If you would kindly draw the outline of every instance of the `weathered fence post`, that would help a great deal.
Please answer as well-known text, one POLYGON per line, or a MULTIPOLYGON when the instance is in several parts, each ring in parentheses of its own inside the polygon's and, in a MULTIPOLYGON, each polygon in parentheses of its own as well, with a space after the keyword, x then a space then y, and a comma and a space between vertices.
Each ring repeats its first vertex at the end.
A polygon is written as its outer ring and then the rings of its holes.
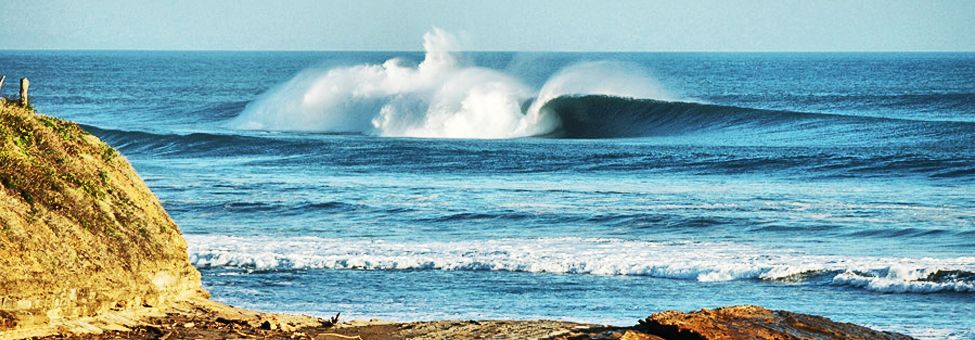
POLYGON ((20 95, 20 102, 21 106, 27 107, 29 104, 28 92, 29 84, 29 80, 25 77, 21 78, 20 95))

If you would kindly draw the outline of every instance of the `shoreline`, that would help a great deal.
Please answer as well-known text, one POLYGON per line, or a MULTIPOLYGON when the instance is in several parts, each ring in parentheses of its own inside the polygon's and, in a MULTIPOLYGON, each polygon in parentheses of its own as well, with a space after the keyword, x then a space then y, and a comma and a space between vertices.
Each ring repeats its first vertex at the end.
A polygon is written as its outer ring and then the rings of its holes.
POLYGON ((117 325, 96 333, 64 333, 41 337, 45 339, 190 339, 208 338, 315 339, 479 339, 511 338, 516 339, 728 339, 765 338, 794 339, 803 338, 888 339, 912 339, 904 334, 875 330, 849 323, 835 322, 824 317, 765 309, 757 306, 735 306, 701 310, 687 313, 672 311, 656 313, 631 326, 619 326, 552 320, 441 320, 410 322, 396 322, 377 320, 356 320, 341 322, 337 316, 329 320, 289 314, 272 314, 245 310, 205 300, 194 306, 186 305, 166 313, 148 318, 136 325, 123 326, 117 325))

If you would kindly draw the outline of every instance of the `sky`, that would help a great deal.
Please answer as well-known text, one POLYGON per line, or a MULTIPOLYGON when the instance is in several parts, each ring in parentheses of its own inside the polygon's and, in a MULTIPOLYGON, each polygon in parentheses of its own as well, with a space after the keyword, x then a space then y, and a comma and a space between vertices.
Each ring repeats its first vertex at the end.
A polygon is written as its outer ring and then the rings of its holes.
POLYGON ((784 0, 725 1, 715 0, 649 1, 606 0, 432 1, 227 0, 0 0, 0 49, 126 49, 149 50, 368 50, 401 51, 421 50, 421 35, 435 25, 459 36, 464 50, 499 51, 975 51, 975 0, 808 0, 804 1, 784 0))

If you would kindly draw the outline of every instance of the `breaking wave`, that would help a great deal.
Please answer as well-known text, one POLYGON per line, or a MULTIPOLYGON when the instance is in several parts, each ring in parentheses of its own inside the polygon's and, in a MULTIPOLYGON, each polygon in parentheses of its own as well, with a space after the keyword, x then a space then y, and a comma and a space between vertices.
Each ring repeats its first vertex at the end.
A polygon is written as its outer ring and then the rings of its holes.
POLYGON ((453 37, 445 31, 435 28, 424 35, 425 59, 416 66, 401 58, 390 59, 380 65, 364 65, 334 68, 326 71, 308 70, 251 102, 231 124, 239 129, 357 133, 391 136, 454 138, 504 138, 532 136, 550 133, 557 128, 558 122, 540 112, 545 103, 560 96, 594 94, 621 97, 672 100, 672 96, 636 66, 609 62, 587 62, 570 66, 556 73, 539 89, 532 89, 515 76, 497 70, 475 66, 465 62, 453 37))
POLYGON ((791 144, 805 140, 821 141, 824 136, 839 144, 901 144, 922 141, 967 145, 975 135, 975 122, 928 121, 769 110, 685 102, 667 91, 636 65, 612 62, 585 62, 569 66, 557 72, 538 89, 531 88, 515 75, 470 64, 457 52, 459 48, 451 34, 436 28, 424 35, 425 58, 418 65, 397 57, 380 64, 307 70, 285 83, 265 93, 249 104, 230 124, 237 129, 361 134, 387 136, 443 138, 509 138, 535 136, 567 138, 606 138, 689 135, 704 132, 733 132, 718 139, 723 141, 754 140, 753 136, 760 136, 762 141, 785 141, 791 144))
POLYGON ((505 239, 478 241, 432 242, 386 242, 379 240, 357 240, 304 237, 281 238, 187 235, 192 264, 204 268, 219 267, 261 271, 301 269, 495 271, 571 274, 646 276, 661 278, 702 281, 762 280, 795 283, 836 285, 887 293, 935 293, 940 292, 975 293, 975 257, 934 259, 863 257, 857 258, 810 255, 795 251, 759 249, 745 245, 730 243, 684 242, 650 242, 613 239, 579 238, 505 239))
POLYGON ((734 142, 774 141, 778 145, 821 143, 828 140, 831 145, 884 144, 908 144, 935 142, 942 146, 967 146, 975 135, 975 123, 954 121, 927 121, 861 116, 769 110, 687 102, 672 102, 650 99, 621 98, 602 95, 562 96, 547 101, 540 111, 543 115, 551 115, 557 125, 547 136, 569 138, 596 138, 697 136, 707 134, 723 144, 734 142))

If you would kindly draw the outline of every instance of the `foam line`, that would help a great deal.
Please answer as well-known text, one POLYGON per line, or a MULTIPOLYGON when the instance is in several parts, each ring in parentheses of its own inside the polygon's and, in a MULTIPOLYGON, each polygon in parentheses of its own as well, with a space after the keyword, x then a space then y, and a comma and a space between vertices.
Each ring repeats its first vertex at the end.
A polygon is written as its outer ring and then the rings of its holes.
POLYGON ((936 259, 932 258, 836 257, 804 254, 796 251, 762 249, 734 243, 672 242, 651 242, 614 239, 582 238, 499 239, 495 240, 439 242, 387 242, 379 240, 358 240, 305 237, 282 238, 187 235, 192 263, 199 267, 220 267, 250 270, 276 270, 309 269, 495 271, 546 273, 577 275, 628 275, 700 281, 764 280, 837 285, 889 293, 975 292, 975 257, 936 259))

